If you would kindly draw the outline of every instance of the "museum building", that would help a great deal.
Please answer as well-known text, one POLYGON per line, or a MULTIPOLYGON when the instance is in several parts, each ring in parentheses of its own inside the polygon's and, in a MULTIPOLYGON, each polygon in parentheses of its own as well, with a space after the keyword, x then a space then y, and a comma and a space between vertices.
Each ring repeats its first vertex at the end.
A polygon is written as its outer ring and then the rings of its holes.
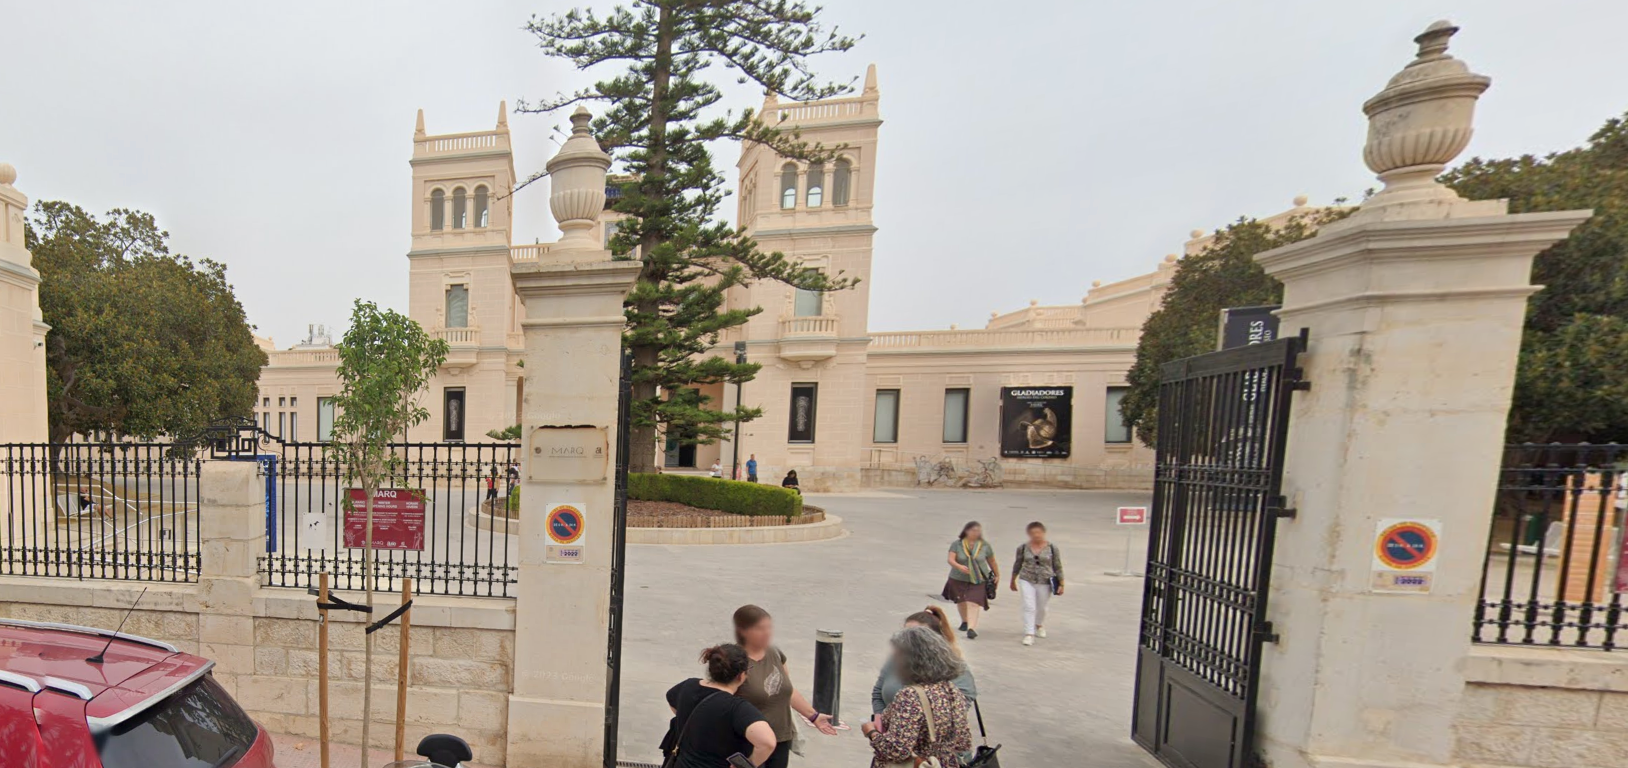
MULTIPOLYGON (((761 114, 815 142, 843 148, 829 163, 795 163, 759 145, 745 145, 738 162, 737 217, 765 251, 782 251, 791 261, 860 278, 855 288, 821 294, 766 280, 729 290, 728 307, 761 306, 764 311, 720 337, 715 353, 732 357, 741 342, 748 359, 764 366, 745 386, 710 385, 700 393, 723 407, 739 401, 763 409, 763 417, 740 426, 739 462, 755 454, 763 482, 776 482, 791 468, 809 490, 918 483, 1037 485, 1083 488, 1147 487, 1153 453, 1136 441, 1118 413, 1142 324, 1161 301, 1178 258, 1168 255, 1147 275, 1089 287, 1079 304, 1030 306, 991 316, 984 328, 877 332, 868 329, 880 98, 873 65, 859 94, 799 104, 765 100, 761 114)), ((420 110, 413 141, 408 314, 451 350, 423 400, 432 416, 407 436, 414 442, 491 441, 486 433, 515 424, 528 388, 520 324, 523 309, 510 280, 510 265, 539 259, 551 245, 512 243, 514 167, 506 107, 500 105, 497 125, 490 130, 430 136, 420 110)), ((262 338, 269 360, 260 377, 256 417, 267 431, 289 440, 326 441, 333 422, 337 356, 326 333, 314 326, 305 341, 285 350, 262 338)), ((733 466, 737 448, 729 441, 694 446, 675 434, 666 436, 659 464, 673 471, 733 466)), ((607 243, 618 216, 607 210, 594 234, 607 243)), ((1210 238, 1196 230, 1182 250, 1195 254, 1210 238)), ((1302 199, 1272 221, 1306 210, 1302 199)), ((528 385, 546 397, 546 385, 528 385)))

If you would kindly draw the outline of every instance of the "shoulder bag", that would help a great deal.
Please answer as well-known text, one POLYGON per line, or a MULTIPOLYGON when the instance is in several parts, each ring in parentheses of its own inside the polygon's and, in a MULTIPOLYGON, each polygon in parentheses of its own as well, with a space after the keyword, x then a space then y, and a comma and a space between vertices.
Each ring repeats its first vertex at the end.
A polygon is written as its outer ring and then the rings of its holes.
POLYGON ((979 728, 982 745, 976 747, 974 755, 971 761, 965 763, 965 768, 1001 768, 997 754, 1002 745, 998 744, 993 747, 988 745, 986 732, 978 703, 974 699, 973 706, 979 728))
POLYGON ((682 748, 682 738, 687 732, 689 724, 705 702, 721 691, 714 690, 699 701, 693 708, 681 727, 675 740, 674 739, 672 751, 665 755, 662 764, 662 768, 675 768, 678 764, 678 756, 682 748))
POLYGON ((998 587, 992 576, 985 576, 983 568, 978 564, 984 560, 975 556, 975 554, 980 554, 987 543, 980 539, 974 549, 969 551, 963 539, 962 548, 968 559, 968 564, 973 576, 982 583, 987 601, 993 601, 998 596, 998 587))
MULTIPOLYGON (((935 726, 932 713, 931 703, 921 686, 912 686, 908 689, 916 694, 921 703, 927 732, 927 743, 932 744, 937 741, 935 726)), ((916 756, 907 760, 882 764, 878 764, 879 768, 945 768, 937 757, 924 757, 916 756)))

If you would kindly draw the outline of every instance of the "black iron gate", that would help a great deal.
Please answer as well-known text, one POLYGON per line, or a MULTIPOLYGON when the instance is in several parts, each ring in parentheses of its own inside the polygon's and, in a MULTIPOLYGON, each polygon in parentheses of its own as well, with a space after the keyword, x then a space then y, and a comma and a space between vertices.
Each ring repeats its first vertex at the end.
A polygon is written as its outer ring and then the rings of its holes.
POLYGON ((1160 387, 1155 483, 1137 665, 1132 738, 1167 765, 1179 768, 1243 768, 1251 763, 1262 643, 1276 640, 1265 612, 1277 517, 1292 516, 1281 495, 1281 473, 1291 391, 1304 388, 1296 362, 1305 337, 1295 337, 1178 360, 1163 367, 1160 387))

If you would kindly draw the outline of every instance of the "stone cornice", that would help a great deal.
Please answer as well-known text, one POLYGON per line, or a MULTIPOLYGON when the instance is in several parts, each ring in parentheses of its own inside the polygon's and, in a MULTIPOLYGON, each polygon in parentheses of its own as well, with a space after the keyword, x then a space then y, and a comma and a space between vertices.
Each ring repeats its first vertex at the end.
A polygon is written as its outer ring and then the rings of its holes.
POLYGON ((512 155, 512 151, 508 149, 486 150, 472 152, 428 155, 410 159, 410 165, 414 166, 423 165, 430 165, 452 161, 457 161, 485 157, 506 157, 512 155))
POLYGON ((1315 237, 1257 255, 1254 259, 1270 274, 1281 279, 1314 275, 1362 264, 1415 261, 1435 265, 1452 260, 1479 260, 1484 264, 1487 258, 1531 256, 1552 244, 1592 215, 1592 210, 1578 210, 1453 219, 1379 221, 1322 233, 1315 237))
POLYGON ((756 240, 771 237, 800 237, 843 234, 873 234, 879 229, 875 226, 868 224, 843 224, 818 227, 764 230, 747 233, 756 240))
POLYGON ((505 244, 482 244, 476 245, 447 248, 419 249, 411 250, 406 254, 409 259, 435 256, 458 255, 475 255, 487 252, 493 252, 500 253, 507 257, 510 251, 510 246, 505 244))
POLYGON ((41 277, 37 271, 31 267, 24 266, 4 259, 0 259, 0 278, 25 288, 33 288, 38 286, 41 281, 41 277))
MULTIPOLYGON (((562 296, 568 295, 583 296, 627 292, 643 268, 642 262, 635 260, 606 260, 604 261, 552 263, 530 262, 511 265, 511 277, 516 293, 523 297, 562 296)), ((540 323, 539 319, 531 319, 522 323, 540 323)))

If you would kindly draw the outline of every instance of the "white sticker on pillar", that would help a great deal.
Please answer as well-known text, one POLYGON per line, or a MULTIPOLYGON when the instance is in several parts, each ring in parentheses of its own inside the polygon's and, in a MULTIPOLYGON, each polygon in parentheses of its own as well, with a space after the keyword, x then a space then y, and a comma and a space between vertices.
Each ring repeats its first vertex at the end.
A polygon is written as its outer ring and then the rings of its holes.
POLYGON ((1434 519, 1407 519, 1387 518, 1377 522, 1373 553, 1372 578, 1372 591, 1379 592, 1424 594, 1431 592, 1440 540, 1441 521, 1434 519))
POLYGON ((581 503, 560 503, 548 505, 545 520, 545 528, 549 541, 544 548, 544 561, 548 563, 581 564, 585 562, 585 505, 581 503))

